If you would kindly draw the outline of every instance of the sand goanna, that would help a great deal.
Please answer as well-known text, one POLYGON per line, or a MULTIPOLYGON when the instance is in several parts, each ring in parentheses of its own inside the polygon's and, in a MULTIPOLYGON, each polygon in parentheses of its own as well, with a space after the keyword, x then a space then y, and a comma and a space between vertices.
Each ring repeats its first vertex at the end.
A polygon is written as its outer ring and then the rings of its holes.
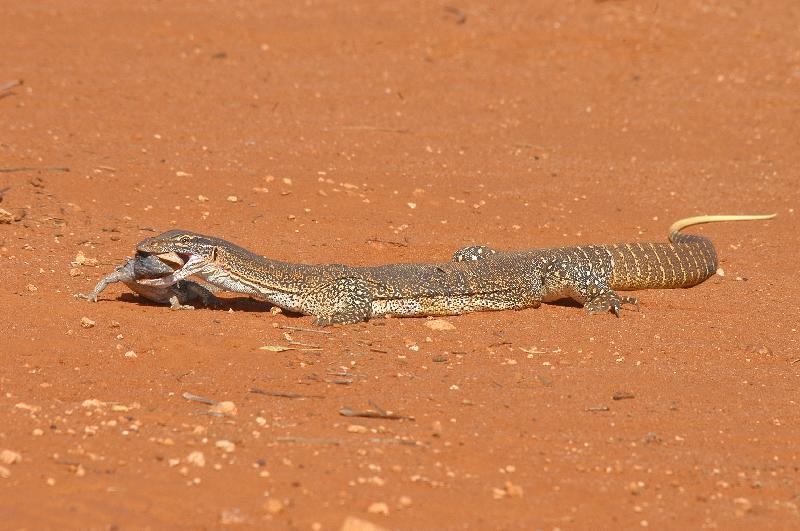
POLYGON ((287 310, 315 316, 315 325, 354 323, 385 315, 404 316, 452 315, 476 311, 534 308, 543 303, 569 297, 583 304, 590 313, 614 312, 618 316, 622 304, 639 305, 635 297, 618 295, 615 290, 691 287, 714 275, 717 268, 717 253, 708 237, 681 233, 685 227, 702 223, 770 219, 775 215, 724 215, 694 217, 677 221, 669 229, 669 243, 639 243, 573 246, 523 251, 501 252, 482 246, 467 247, 456 252, 451 262, 433 264, 402 263, 368 267, 355 267, 339 264, 308 265, 271 260, 222 239, 182 230, 172 230, 139 242, 136 252, 141 256, 156 257, 172 269, 171 273, 155 278, 134 279, 139 284, 164 289, 192 277, 216 289, 249 295, 287 310))

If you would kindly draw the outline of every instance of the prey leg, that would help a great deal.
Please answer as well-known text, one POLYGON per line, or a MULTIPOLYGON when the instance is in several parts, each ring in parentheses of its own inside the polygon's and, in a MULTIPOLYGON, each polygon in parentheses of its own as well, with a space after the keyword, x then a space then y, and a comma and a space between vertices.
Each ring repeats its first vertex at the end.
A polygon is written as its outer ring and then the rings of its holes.
POLYGON ((97 298, 102 291, 103 291, 111 284, 119 282, 123 282, 132 280, 132 275, 129 275, 126 270, 126 266, 121 266, 113 272, 100 280, 93 290, 93 291, 87 294, 78 293, 74 295, 74 297, 84 299, 93 302, 97 302, 97 298))

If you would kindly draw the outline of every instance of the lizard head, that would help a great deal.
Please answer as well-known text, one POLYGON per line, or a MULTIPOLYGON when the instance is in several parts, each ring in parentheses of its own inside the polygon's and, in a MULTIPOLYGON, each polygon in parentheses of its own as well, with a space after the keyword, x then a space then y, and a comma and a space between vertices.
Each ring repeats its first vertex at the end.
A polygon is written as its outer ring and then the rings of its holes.
POLYGON ((184 230, 172 230, 144 240, 137 245, 137 263, 150 264, 148 268, 135 269, 136 276, 140 283, 159 286, 169 286, 198 272, 215 260, 219 241, 215 238, 184 230), (170 270, 169 274, 159 276, 160 268, 153 267, 151 263, 154 258, 170 270))

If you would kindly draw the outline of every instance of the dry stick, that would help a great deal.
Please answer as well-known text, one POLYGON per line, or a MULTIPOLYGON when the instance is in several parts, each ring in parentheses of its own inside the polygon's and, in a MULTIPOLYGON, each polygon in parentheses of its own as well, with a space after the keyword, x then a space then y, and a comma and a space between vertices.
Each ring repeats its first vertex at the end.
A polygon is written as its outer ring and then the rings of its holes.
POLYGON ((393 420, 415 420, 414 417, 385 412, 369 410, 363 411, 358 411, 348 407, 345 407, 339 410, 339 414, 346 417, 352 417, 373 418, 393 420))
POLYGON ((312 444, 333 445, 337 446, 342 444, 340 439, 305 438, 303 437, 290 437, 280 437, 276 438, 276 442, 291 443, 312 444))
POLYGON ((26 172, 29 171, 54 171, 69 172, 71 171, 69 167, 12 167, 10 168, 0 168, 0 173, 26 172))
POLYGON ((218 401, 208 398, 193 394, 188 392, 183 392, 182 397, 188 400, 193 401, 204 403, 210 405, 217 405, 218 401))
POLYGON ((331 334, 331 332, 323 330, 318 330, 306 328, 287 326, 278 326, 279 329, 283 329, 297 331, 314 333, 325 334, 331 334))
POLYGON ((0 92, 14 88, 18 86, 21 86, 24 82, 24 81, 20 79, 16 79, 2 84, 0 84, 0 92))
POLYGON ((353 130, 359 130, 392 133, 408 134, 412 133, 412 129, 400 129, 380 127, 375 126, 363 125, 356 125, 354 126, 341 126, 340 129, 353 130))
POLYGON ((251 393, 284 398, 297 399, 303 399, 307 398, 316 399, 324 399, 327 398, 323 395, 309 395, 292 392, 272 391, 264 390, 257 388, 251 388, 250 391, 251 393))

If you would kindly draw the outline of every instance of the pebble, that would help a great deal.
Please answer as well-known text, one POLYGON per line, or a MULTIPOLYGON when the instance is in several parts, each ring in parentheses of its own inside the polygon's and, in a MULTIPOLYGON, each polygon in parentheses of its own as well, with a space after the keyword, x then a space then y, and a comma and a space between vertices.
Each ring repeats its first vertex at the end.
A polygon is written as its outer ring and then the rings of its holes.
POLYGON ((138 357, 136 353, 134 351, 130 350, 124 353, 124 357, 129 358, 136 358, 138 357))
POLYGON ((389 515, 389 508, 387 503, 383 502, 374 502, 368 507, 367 512, 371 514, 376 514, 389 515))
POLYGON ((443 432, 443 427, 441 421, 436 420, 432 424, 431 428, 432 432, 432 436, 435 437, 439 438, 442 436, 443 432))
POLYGON ((282 512, 284 508, 284 504, 279 500, 274 498, 270 498, 265 501, 263 505, 263 509, 267 512, 274 515, 278 514, 282 512))
POLYGON ((12 450, 4 449, 0 454, 0 463, 8 465, 17 463, 21 461, 21 454, 12 450))
POLYGON ((347 427, 347 431, 351 433, 368 433, 369 429, 366 426, 354 424, 352 424, 347 427))
POLYGON ((234 195, 229 195, 231 196, 227 196, 226 200, 229 202, 233 202, 234 203, 239 201, 238 197, 234 195))
POLYGON ((210 411, 216 413, 228 415, 232 416, 236 416, 238 412, 237 407, 234 402, 230 401, 221 401, 211 406, 210 411))
POLYGON ((398 500, 398 506, 401 508, 409 508, 412 504, 412 500, 409 496, 403 495, 398 500))
POLYGON ((221 440, 216 441, 215 446, 219 448, 228 453, 235 451, 236 447, 234 443, 228 440, 221 439, 221 440))
POLYGON ((352 516, 350 516, 345 519, 339 531, 385 531, 387 530, 383 527, 363 519, 352 516))
POLYGON ((455 330, 456 327, 451 323, 443 319, 433 319, 425 321, 424 325, 432 330, 439 331, 444 331, 455 330))
POLYGON ((33 284, 27 284, 26 289, 31 292, 34 292, 38 290, 38 288, 33 284))
POLYGON ((3 466, 0 466, 0 479, 6 479, 10 477, 11 473, 9 469, 3 466))
POLYGON ((80 321, 81 327, 86 328, 91 328, 95 326, 96 322, 84 316, 85 317, 82 317, 80 321))
POLYGON ((220 514, 220 523, 224 525, 239 524, 245 523, 247 519, 246 515, 238 508, 223 509, 220 514))
POLYGON ((187 463, 191 464, 198 467, 205 467, 206 461, 203 452, 199 451, 194 451, 189 454, 186 458, 187 463))

